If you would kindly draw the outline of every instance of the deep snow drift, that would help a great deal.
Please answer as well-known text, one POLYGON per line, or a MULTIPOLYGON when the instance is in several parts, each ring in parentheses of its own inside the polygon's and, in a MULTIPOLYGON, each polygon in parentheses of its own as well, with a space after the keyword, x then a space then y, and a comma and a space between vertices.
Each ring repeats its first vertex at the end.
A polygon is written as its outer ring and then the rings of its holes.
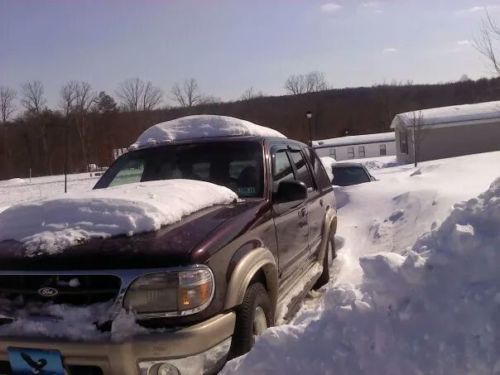
POLYGON ((140 148, 162 143, 174 141, 179 141, 197 138, 210 137, 245 136, 255 136, 284 137, 284 135, 275 130, 255 124, 251 122, 232 117, 211 115, 193 115, 157 124, 151 127, 142 133, 131 148, 140 148))
POLYGON ((336 282, 328 286, 319 302, 307 303, 292 324, 272 328, 259 337, 255 346, 249 354, 228 363, 223 373, 254 374, 420 374, 500 374, 500 189, 500 178, 491 184, 500 173, 500 152, 421 163, 418 169, 409 166, 379 169, 377 175, 380 181, 338 190, 345 195, 343 205, 339 211, 339 237, 343 238, 344 245, 339 251, 341 271, 336 282), (456 204, 461 200, 476 196, 482 190, 478 197, 456 204))
POLYGON ((65 195, 61 197, 21 204, 11 207, 0 213, 0 241, 13 239, 24 243, 29 255, 33 256, 42 253, 57 253, 70 246, 95 238, 105 238, 118 235, 131 235, 155 230, 179 220, 184 216, 213 205, 229 203, 237 199, 236 194, 227 188, 206 182, 190 180, 167 180, 118 186, 81 193, 65 195))

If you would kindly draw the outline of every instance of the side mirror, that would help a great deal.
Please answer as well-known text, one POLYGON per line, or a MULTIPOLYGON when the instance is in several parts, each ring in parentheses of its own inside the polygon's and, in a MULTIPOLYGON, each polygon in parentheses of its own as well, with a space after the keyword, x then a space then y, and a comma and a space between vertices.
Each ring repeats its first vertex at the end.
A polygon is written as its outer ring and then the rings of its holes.
POLYGON ((307 199, 307 188, 304 183, 299 181, 292 180, 290 181, 281 181, 278 186, 278 190, 275 195, 275 203, 286 203, 295 202, 300 203, 307 199))

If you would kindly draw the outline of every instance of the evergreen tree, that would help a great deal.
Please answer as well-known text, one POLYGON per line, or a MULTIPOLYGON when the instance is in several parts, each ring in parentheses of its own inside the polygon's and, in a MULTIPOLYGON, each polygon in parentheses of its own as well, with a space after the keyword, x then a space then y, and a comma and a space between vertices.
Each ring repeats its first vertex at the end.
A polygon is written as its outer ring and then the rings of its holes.
POLYGON ((118 110, 117 105, 114 99, 103 91, 101 91, 98 96, 97 101, 97 109, 100 114, 116 112, 118 110))

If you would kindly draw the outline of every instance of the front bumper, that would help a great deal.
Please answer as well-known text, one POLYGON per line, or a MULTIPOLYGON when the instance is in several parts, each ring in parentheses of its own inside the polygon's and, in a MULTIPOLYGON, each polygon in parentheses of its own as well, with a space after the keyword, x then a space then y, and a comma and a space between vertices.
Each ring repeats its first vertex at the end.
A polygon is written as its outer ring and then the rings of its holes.
POLYGON ((199 364, 193 367, 193 361, 206 361, 209 356, 211 361, 223 358, 227 353, 215 348, 227 342, 233 334, 235 322, 235 312, 224 313, 195 325, 173 331, 136 336, 126 341, 120 342, 72 342, 43 338, 0 338, 0 362, 8 360, 7 348, 12 347, 41 349, 48 350, 58 350, 63 357, 65 366, 70 368, 76 366, 99 368, 103 375, 148 375, 148 367, 161 362, 172 362, 175 366, 185 367, 188 363, 192 367, 179 368, 181 375, 198 372, 199 364), (206 352, 210 355, 202 355, 206 352))

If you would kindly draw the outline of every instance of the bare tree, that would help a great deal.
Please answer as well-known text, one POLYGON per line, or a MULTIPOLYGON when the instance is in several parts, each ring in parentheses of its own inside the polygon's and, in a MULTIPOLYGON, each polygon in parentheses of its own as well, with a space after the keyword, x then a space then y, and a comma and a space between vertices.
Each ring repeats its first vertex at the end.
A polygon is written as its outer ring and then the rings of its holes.
POLYGON ((486 11, 486 14, 482 21, 480 29, 480 33, 479 37, 475 38, 473 44, 476 49, 488 59, 493 68, 497 74, 500 74, 500 63, 497 59, 497 48, 499 47, 494 44, 500 39, 500 28, 495 22, 492 18, 488 11, 486 11))
POLYGON ((76 87, 75 96, 75 111, 86 114, 91 108, 95 104, 97 97, 97 92, 93 91, 91 86, 89 83, 81 81, 77 83, 76 87))
POLYGON ((289 76, 285 83, 284 89, 290 94, 295 95, 326 90, 330 87, 329 86, 325 78, 323 73, 315 71, 306 74, 294 75, 289 76))
POLYGON ((185 79, 181 86, 179 83, 174 84, 171 90, 171 94, 173 95, 173 99, 182 107, 192 107, 199 104, 203 103, 203 96, 201 95, 197 81, 193 78, 185 79))
POLYGON ((34 80, 36 81, 29 81, 25 83, 21 86, 22 93, 21 104, 27 111, 31 113, 38 114, 42 112, 45 108, 46 102, 44 95, 44 89, 43 85, 40 81, 34 80))
POLYGON ((293 75, 289 76, 285 83, 284 89, 290 94, 295 95, 301 94, 305 92, 304 76, 302 75, 293 75))
MULTIPOLYGON (((29 81, 21 85, 22 96, 21 99, 21 105, 26 109, 26 113, 32 118, 33 122, 36 126, 41 143, 42 149, 42 157, 45 173, 51 174, 52 171, 50 159, 50 151, 48 143, 48 125, 42 113, 46 108, 46 100, 44 96, 44 89, 43 85, 40 81, 34 80, 36 81, 29 81)), ((28 138, 26 138, 27 142, 27 148, 31 149, 28 138)))
POLYGON ((163 93, 161 89, 153 86, 151 82, 147 82, 144 87, 143 97, 142 102, 142 110, 147 111, 153 110, 156 107, 161 103, 163 97, 163 93))
POLYGON ((78 82, 74 81, 70 81, 63 86, 60 91, 60 106, 65 116, 68 117, 70 113, 74 110, 78 82))
POLYGON ((76 83, 75 90, 75 98, 74 111, 75 123, 85 164, 86 170, 89 166, 90 157, 89 153, 90 143, 88 127, 88 114, 92 107, 96 103, 97 97, 97 93, 94 91, 89 83, 81 81, 76 83))
POLYGON ((14 101, 17 95, 16 91, 11 88, 2 86, 0 89, 0 111, 2 122, 6 123, 15 110, 15 106, 14 101))
POLYGON ((326 90, 328 89, 328 85, 323 73, 315 71, 316 72, 311 72, 306 75, 304 80, 305 84, 306 92, 314 92, 326 90))
POLYGON ((259 92, 254 91, 253 87, 250 87, 250 88, 244 91, 240 98, 240 99, 244 101, 249 100, 260 97, 263 97, 264 95, 262 91, 257 91, 259 92))
POLYGON ((154 109, 161 103, 163 96, 162 90, 156 87, 150 82, 145 82, 138 78, 133 78, 122 82, 116 92, 116 94, 120 99, 123 107, 129 111, 149 111, 154 109))

